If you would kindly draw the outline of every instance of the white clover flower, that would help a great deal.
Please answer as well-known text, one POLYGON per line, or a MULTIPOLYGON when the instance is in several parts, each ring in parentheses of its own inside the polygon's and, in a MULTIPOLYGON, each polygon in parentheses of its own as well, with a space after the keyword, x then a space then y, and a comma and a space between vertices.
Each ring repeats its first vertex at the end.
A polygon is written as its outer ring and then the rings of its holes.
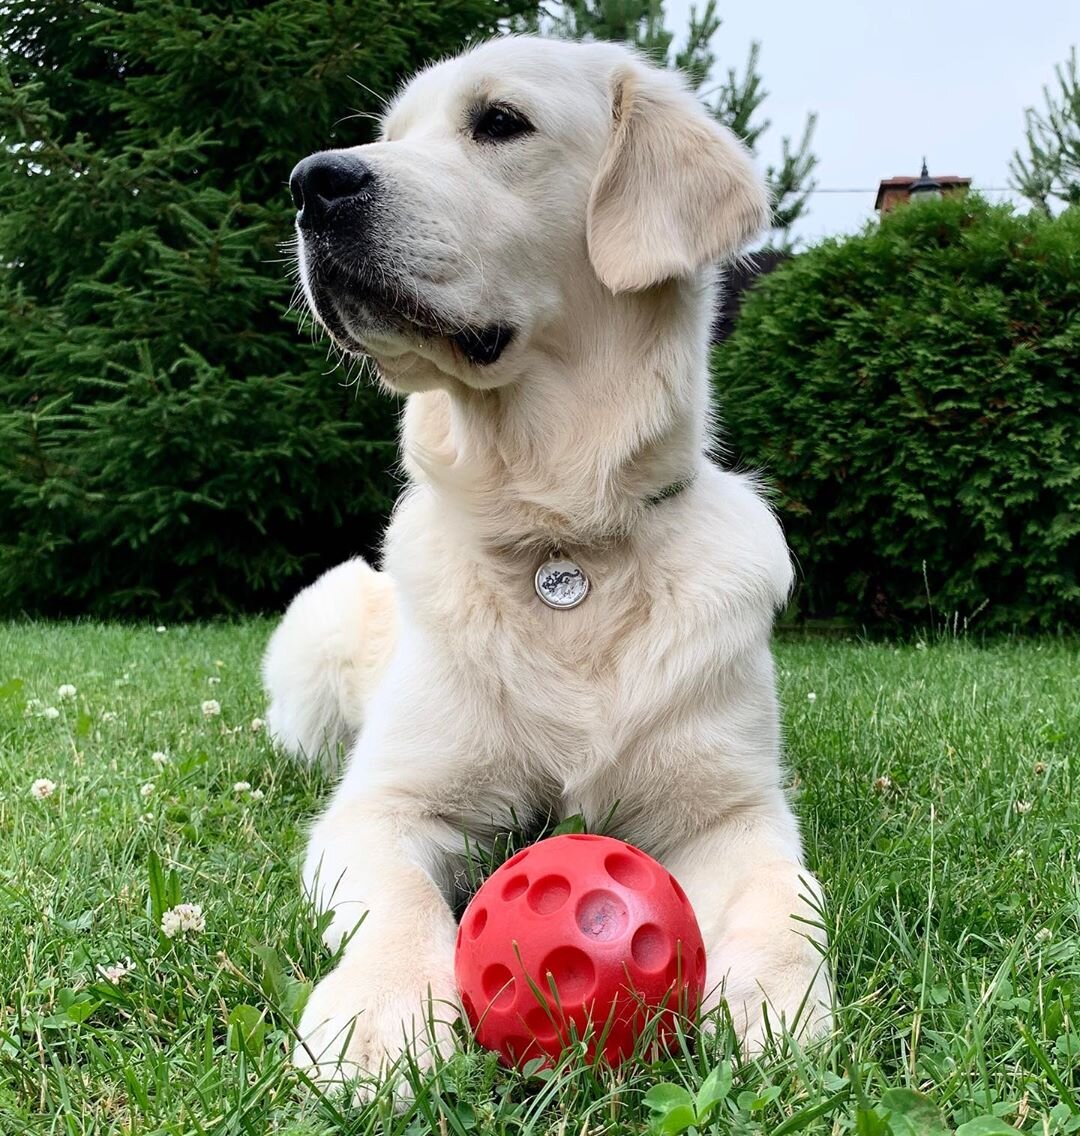
POLYGON ((1044 774, 1047 770, 1048 766, 1046 762, 1041 760, 1035 762, 1033 766, 1033 773, 1036 775, 1044 774))
POLYGON ((887 793, 892 789, 893 785, 891 778, 887 775, 881 775, 874 780, 873 785, 874 791, 878 793, 887 793))
POLYGON ((817 698, 817 694, 811 691, 807 693, 807 701, 811 703, 815 702, 817 698))
POLYGON ((220 676, 210 676, 206 679, 209 685, 216 685, 220 684, 221 680, 220 676))
POLYGON ((205 930, 205 920, 201 906, 197 904, 184 903, 170 909, 163 914, 161 922, 162 933, 168 938, 173 938, 178 934, 190 932, 197 934, 205 930))
POLYGON ((46 706, 43 712, 44 717, 48 719, 56 719, 60 717, 60 710, 52 706, 46 706))
POLYGON ((1036 931, 1035 940, 1038 942, 1044 942, 1049 941, 1052 937, 1052 931, 1049 927, 1045 926, 1036 931))
POLYGON ((60 700, 65 700, 75 698, 78 689, 72 684, 66 683, 59 686, 57 693, 60 700))
POLYGON ((245 793, 251 791, 251 784, 247 781, 239 781, 233 784, 233 789, 235 793, 245 793))
POLYGON ((151 760, 159 769, 170 763, 169 755, 166 752, 160 751, 156 751, 151 754, 151 760))
POLYGON ((101 720, 103 723, 108 722, 115 722, 118 717, 117 713, 114 711, 104 711, 101 716, 101 720))
POLYGON ((26 702, 24 712, 28 715, 33 715, 40 714, 43 709, 43 704, 41 700, 37 698, 31 698, 26 702))
POLYGON ((140 794, 144 799, 152 796, 155 791, 155 785, 152 783, 144 783, 140 789, 140 794))
POLYGON ((221 711, 221 704, 216 700, 204 700, 201 706, 203 715, 208 718, 220 715, 221 711))
POLYGON ((56 790, 57 786, 55 782, 47 778, 38 778, 32 784, 30 790, 31 795, 38 799, 45 799, 51 796, 56 790))
POLYGON ((154 817, 154 812, 146 812, 140 815, 140 819, 145 823, 149 823, 153 821, 154 817))
POLYGON ((99 965, 96 969, 99 977, 113 984, 119 984, 125 977, 136 969, 135 965, 128 956, 121 960, 108 966, 99 965))
POLYGON ((265 725, 264 720, 258 717, 256 717, 251 720, 250 727, 251 731, 256 733, 262 731, 265 725))
POLYGON ((1014 811, 1021 815, 1024 815, 1030 812, 1032 808, 1032 802, 1027 800, 1016 800, 1013 805, 1014 811))
POLYGON ((250 800, 257 801, 263 800, 265 795, 261 789, 256 788, 251 790, 249 796, 250 800))
POLYGON ((155 629, 156 633, 161 634, 165 633, 167 629, 164 625, 158 625, 155 629))

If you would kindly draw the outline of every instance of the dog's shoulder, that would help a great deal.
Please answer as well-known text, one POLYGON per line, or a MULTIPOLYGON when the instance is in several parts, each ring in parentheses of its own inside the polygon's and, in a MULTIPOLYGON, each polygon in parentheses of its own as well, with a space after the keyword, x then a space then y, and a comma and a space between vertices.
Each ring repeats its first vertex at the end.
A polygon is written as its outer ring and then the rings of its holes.
POLYGON ((754 475, 724 470, 710 463, 706 465, 701 478, 700 523, 696 528, 707 548, 703 549, 707 563, 713 564, 726 585, 768 599, 775 608, 782 607, 788 599, 794 580, 792 560, 780 523, 769 501, 764 483, 754 475))

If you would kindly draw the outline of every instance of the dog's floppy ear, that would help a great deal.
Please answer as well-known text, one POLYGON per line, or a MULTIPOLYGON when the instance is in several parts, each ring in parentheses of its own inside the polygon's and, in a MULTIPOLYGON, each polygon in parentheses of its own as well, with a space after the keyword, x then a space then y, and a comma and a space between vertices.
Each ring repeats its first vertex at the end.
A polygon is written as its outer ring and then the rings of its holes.
POLYGON ((640 290, 668 279, 690 275, 707 264, 732 255, 767 224, 770 210, 767 189, 752 165, 746 149, 731 132, 717 124, 672 74, 640 64, 626 64, 618 69, 612 80, 612 133, 592 187, 587 216, 588 253, 599 278, 614 292, 640 290))

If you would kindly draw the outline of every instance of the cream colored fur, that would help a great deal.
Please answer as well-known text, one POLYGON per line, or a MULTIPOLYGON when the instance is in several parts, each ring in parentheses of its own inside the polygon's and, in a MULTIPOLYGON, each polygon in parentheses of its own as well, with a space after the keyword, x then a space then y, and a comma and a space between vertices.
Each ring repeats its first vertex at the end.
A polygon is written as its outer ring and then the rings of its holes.
POLYGON ((382 141, 359 150, 394 191, 390 241, 417 292, 466 318, 513 320, 519 334, 497 363, 483 369, 465 362, 449 342, 404 335, 366 340, 386 384, 409 393, 402 448, 410 480, 387 531, 382 574, 350 561, 299 595, 271 641, 265 665, 272 731, 285 746, 312 759, 323 744, 350 743, 344 777, 311 833, 303 880, 319 907, 334 910, 327 943, 348 941, 340 965, 317 985, 305 1012, 295 1060, 322 1078, 377 1070, 409 1040, 446 1045, 457 1004, 452 972, 455 923, 448 900, 468 837, 484 839, 527 813, 583 814, 595 825, 613 811, 615 832, 661 859, 683 884, 697 912, 707 944, 711 1004, 724 997, 750 1051, 762 1045, 766 1025, 821 1029, 828 1020, 829 985, 814 924, 819 888, 804 866, 797 825, 784 793, 769 629, 793 576, 779 524, 750 481, 710 462, 707 354, 713 260, 733 255, 766 216, 766 192, 739 142, 712 123, 676 80, 612 44, 574 45, 522 38, 495 41, 418 75, 390 111, 382 141), (494 152, 471 141, 460 125, 463 106, 490 95, 527 109, 537 134, 494 152), (532 591, 535 567, 556 545, 585 568, 593 588, 573 611, 550 611, 532 591), (656 490, 692 474, 692 487, 659 505, 646 502, 656 490), (423 1025, 428 998, 441 1024, 430 1039, 423 1025))
POLYGON ((283 697, 272 699, 267 712, 268 730, 279 744, 303 759, 337 765, 339 749, 355 740, 363 721, 363 709, 382 675, 397 639, 398 618, 394 584, 390 575, 374 571, 358 557, 335 567, 297 595, 284 619, 272 637, 263 662, 263 681, 268 692, 283 692, 283 697))

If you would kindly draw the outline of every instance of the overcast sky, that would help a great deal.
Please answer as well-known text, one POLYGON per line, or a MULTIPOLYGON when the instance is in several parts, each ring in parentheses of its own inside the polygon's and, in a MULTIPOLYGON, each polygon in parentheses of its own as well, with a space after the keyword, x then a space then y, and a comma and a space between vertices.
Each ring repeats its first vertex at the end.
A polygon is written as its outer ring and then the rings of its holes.
MULTIPOLYGON (((1024 139, 1024 107, 1042 103, 1042 89, 1074 43, 1080 43, 1080 0, 888 0, 879 4, 863 0, 720 0, 724 22, 715 41, 721 69, 733 63, 741 70, 750 41, 762 42, 760 70, 769 95, 761 110, 773 122, 760 147, 764 161, 778 155, 780 135, 799 136, 807 110, 819 113, 814 148, 820 160, 815 176, 821 189, 866 189, 856 194, 816 193, 795 232, 806 241, 857 229, 873 215, 874 192, 881 177, 917 173, 924 152, 932 174, 970 176, 977 187, 1007 187, 1009 158, 1024 139)), ((681 32, 686 26, 691 0, 666 0, 668 25, 681 32)), ((993 192, 993 200, 1014 196, 993 192)))

